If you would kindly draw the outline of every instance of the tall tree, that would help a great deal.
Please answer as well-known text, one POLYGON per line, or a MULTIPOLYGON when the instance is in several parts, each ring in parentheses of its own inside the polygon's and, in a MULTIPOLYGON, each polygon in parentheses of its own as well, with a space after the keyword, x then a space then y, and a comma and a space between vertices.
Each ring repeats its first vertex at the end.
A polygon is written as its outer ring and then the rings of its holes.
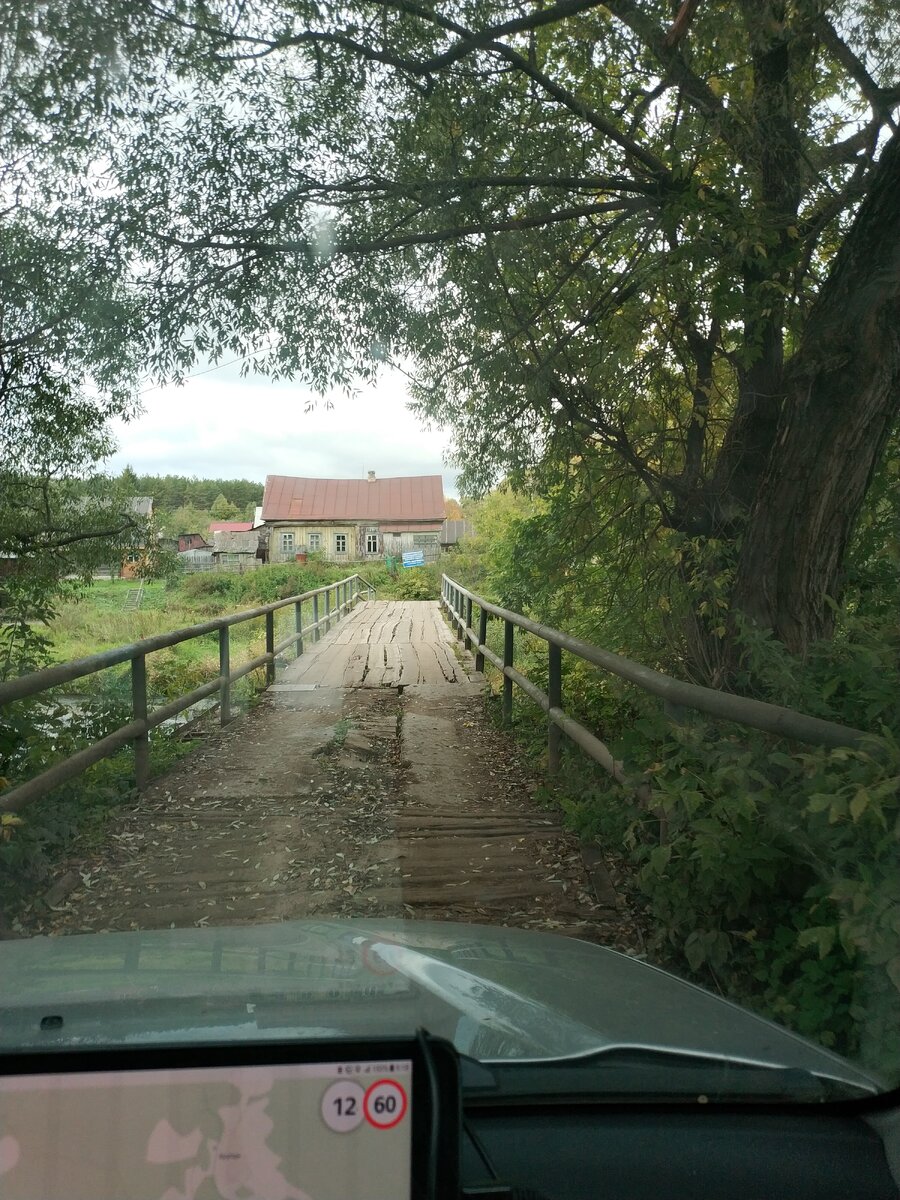
POLYGON ((49 616, 68 576, 86 576, 97 563, 115 561, 137 533, 135 517, 112 482, 97 473, 113 447, 107 431, 110 417, 132 417, 137 409, 135 390, 144 320, 128 264, 130 252, 111 223, 107 150, 118 119, 125 117, 130 90, 143 88, 139 68, 125 73, 121 66, 136 38, 149 54, 156 22, 144 28, 126 6, 110 7, 100 36, 95 11, 81 0, 44 0, 35 4, 5 5, 0 16, 0 471, 0 553, 5 563, 0 641, 0 672, 31 666, 40 652, 41 640, 34 623, 49 616))
POLYGON ((898 28, 887 3, 768 0, 672 5, 669 0, 567 0, 526 8, 490 0, 352 0, 339 6, 321 3, 153 8, 184 39, 184 71, 196 73, 179 122, 171 121, 172 94, 164 99, 168 138, 147 132, 120 161, 123 183, 136 196, 128 224, 162 257, 157 282, 165 302, 160 362, 171 367, 188 351, 175 337, 189 311, 195 350, 258 346, 261 363, 333 383, 373 367, 387 353, 413 353, 420 364, 418 399, 425 414, 453 424, 465 484, 483 487, 501 472, 524 472, 601 448, 613 477, 628 476, 635 504, 653 503, 658 521, 689 536, 741 544, 731 601, 798 651, 827 631, 848 537, 896 410, 900 348, 897 340, 900 161, 891 117, 900 102, 898 28))

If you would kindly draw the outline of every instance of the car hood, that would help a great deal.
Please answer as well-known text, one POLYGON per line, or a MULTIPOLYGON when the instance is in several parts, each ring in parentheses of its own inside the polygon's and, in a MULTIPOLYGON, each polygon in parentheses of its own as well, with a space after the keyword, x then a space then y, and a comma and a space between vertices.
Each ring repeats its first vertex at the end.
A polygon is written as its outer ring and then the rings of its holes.
POLYGON ((473 925, 403 920, 321 920, 262 925, 41 937, 0 943, 0 1051, 338 1036, 366 1037, 408 1035, 423 1027, 452 1041, 460 1051, 483 1061, 571 1059, 621 1047, 638 1047, 762 1065, 797 1068, 875 1090, 883 1084, 832 1053, 660 969, 596 945, 550 934, 473 925))

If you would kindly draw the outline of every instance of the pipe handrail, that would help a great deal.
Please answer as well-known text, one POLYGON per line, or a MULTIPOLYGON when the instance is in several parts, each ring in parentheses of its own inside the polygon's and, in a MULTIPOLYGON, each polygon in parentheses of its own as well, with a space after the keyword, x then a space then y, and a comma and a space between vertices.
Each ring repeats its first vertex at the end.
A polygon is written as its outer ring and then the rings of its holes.
POLYGON ((0 706, 34 695, 49 689, 149 653, 253 619, 259 618, 293 604, 304 602, 358 578, 372 592, 375 588, 356 574, 334 583, 258 607, 233 613, 204 622, 159 634, 129 644, 49 667, 0 683, 0 706))
MULTIPOLYGON (((483 612, 535 635, 543 640, 625 680, 673 705, 694 709, 720 719, 734 722, 796 741, 829 747, 858 747, 869 735, 864 731, 815 717, 781 706, 680 680, 547 626, 484 599, 446 575, 442 575, 442 601, 457 625, 463 629, 468 643, 477 647, 478 655, 485 655, 486 648, 476 631, 456 607, 463 599, 478 606, 483 612)), ((508 679, 512 664, 507 662, 502 669, 508 679)), ((488 653, 489 660, 496 662, 496 657, 488 653)))
POLYGON ((149 731, 204 698, 219 692, 220 720, 224 726, 230 719, 230 685, 255 670, 265 668, 267 685, 275 680, 275 658, 293 643, 302 654, 304 637, 319 638, 321 629, 340 619, 359 599, 364 589, 370 598, 377 589, 356 573, 332 583, 271 603, 157 635, 79 659, 46 668, 0 683, 0 707, 22 700, 127 661, 131 663, 132 695, 132 720, 104 738, 59 761, 36 776, 0 794, 0 812, 13 812, 132 742, 134 748, 136 785, 139 791, 147 784, 149 773, 149 731), (220 673, 204 684, 152 711, 147 708, 146 655, 214 632, 219 632, 220 673), (261 617, 265 618, 266 653, 231 670, 230 664, 229 635, 230 627, 261 617), (292 605, 295 609, 295 632, 276 644, 274 638, 274 613, 292 605), (302 623, 302 604, 312 600, 314 621, 305 627, 302 623), (324 594, 326 603, 320 618, 318 600, 324 594), (336 606, 329 604, 333 590, 336 606))

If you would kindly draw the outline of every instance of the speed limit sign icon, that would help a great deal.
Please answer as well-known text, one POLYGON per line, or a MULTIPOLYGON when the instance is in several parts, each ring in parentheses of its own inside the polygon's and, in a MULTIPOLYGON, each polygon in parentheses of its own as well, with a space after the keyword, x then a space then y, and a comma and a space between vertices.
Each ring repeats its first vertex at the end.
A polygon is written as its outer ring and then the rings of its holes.
POLYGON ((406 1115, 408 1104, 407 1094, 403 1086, 396 1080, 385 1078, 372 1083, 366 1091, 363 1104, 364 1115, 368 1123, 378 1129, 389 1129, 397 1125, 406 1115))

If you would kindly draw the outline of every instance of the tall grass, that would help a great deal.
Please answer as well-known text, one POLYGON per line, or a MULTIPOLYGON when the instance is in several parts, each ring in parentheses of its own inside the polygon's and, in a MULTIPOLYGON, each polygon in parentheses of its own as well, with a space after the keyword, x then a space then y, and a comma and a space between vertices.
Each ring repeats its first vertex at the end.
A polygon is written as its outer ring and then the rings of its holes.
MULTIPOLYGON (((65 603, 49 629, 54 661, 64 662, 205 621, 212 617, 251 608, 307 592, 347 577, 354 572, 354 565, 316 562, 271 565, 243 574, 204 572, 167 582, 156 581, 145 584, 141 609, 125 611, 126 595, 137 586, 133 581, 95 581, 80 597, 65 603)), ((174 699, 216 676, 219 667, 217 635, 213 633, 152 653, 147 660, 149 690, 158 698, 174 699)), ((439 596, 439 564, 390 576, 382 564, 367 564, 358 572, 377 589, 378 598, 427 599, 439 596)), ((264 620, 256 619, 230 627, 232 669, 264 653, 265 646, 264 620)), ((128 667, 113 668, 79 682, 74 690, 125 696, 128 689, 128 667)), ((289 606, 275 614, 275 639, 280 642, 293 629, 294 609, 289 606)), ((312 624, 312 602, 302 605, 303 624, 312 624)))

